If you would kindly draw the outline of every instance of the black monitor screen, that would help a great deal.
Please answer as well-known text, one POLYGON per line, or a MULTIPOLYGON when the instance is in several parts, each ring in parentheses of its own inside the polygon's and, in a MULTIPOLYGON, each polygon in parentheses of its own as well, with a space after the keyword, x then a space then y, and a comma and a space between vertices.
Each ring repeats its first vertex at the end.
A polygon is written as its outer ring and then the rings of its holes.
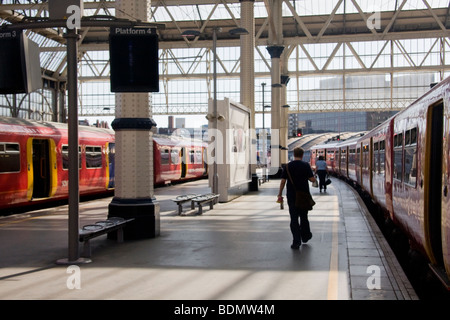
POLYGON ((111 35, 110 40, 111 92, 159 92, 158 54, 158 36, 155 34, 135 35, 111 35))
POLYGON ((2 37, 0 40, 0 94, 26 93, 26 83, 24 80, 24 75, 23 71, 24 69, 22 57, 23 55, 21 47, 21 37, 2 37))

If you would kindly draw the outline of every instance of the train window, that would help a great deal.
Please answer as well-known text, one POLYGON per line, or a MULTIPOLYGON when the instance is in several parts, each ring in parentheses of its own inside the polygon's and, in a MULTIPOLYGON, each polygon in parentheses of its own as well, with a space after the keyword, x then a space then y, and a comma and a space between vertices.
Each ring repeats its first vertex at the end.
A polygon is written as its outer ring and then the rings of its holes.
POLYGON ((411 137, 410 141, 411 139, 410 143, 412 144, 416 144, 417 142, 417 128, 414 128, 410 130, 411 132, 411 137))
POLYGON ((394 147, 402 147, 403 145, 403 133, 399 133, 394 136, 394 147))
MULTIPOLYGON (((63 169, 67 170, 69 167, 69 160, 68 149, 68 145, 63 145, 61 150, 62 158, 63 169)), ((79 169, 81 169, 81 146, 79 146, 79 169)))
POLYGON ((102 166, 102 148, 99 146, 86 146, 86 168, 101 168, 102 166))
POLYGON ((417 147, 415 146, 409 146, 405 148, 405 160, 404 177, 404 181, 405 183, 413 186, 416 187, 417 177, 417 147))
POLYGON ((161 165, 168 165, 169 163, 169 149, 162 149, 161 152, 161 165))
POLYGON ((412 129, 405 132, 405 145, 412 145, 417 143, 417 138, 416 133, 417 129, 415 128, 412 129))
POLYGON ((383 140, 379 142, 379 173, 384 175, 385 173, 385 140, 383 140))
POLYGON ((355 162, 355 149, 351 149, 349 150, 348 163, 354 164, 355 162))
POLYGON ((180 160, 180 153, 179 155, 180 150, 178 149, 172 149, 171 152, 171 160, 172 164, 176 165, 179 164, 180 160))
POLYGON ((189 153, 190 163, 191 163, 193 164, 195 160, 195 155, 194 150, 190 150, 189 153))
POLYGON ((196 150, 195 153, 195 163, 197 164, 201 164, 202 162, 202 154, 201 150, 196 150))
POLYGON ((394 136, 394 157, 393 161, 394 167, 394 179, 401 180, 402 180, 403 174, 403 135, 404 134, 400 133, 394 136))
POLYGON ((379 146, 379 142, 375 142, 373 145, 373 165, 372 170, 374 173, 379 172, 379 151, 378 153, 379 146))
POLYGON ((0 143, 0 173, 20 172, 20 148, 19 144, 15 143, 0 143))
POLYGON ((368 145, 364 145, 363 148, 363 167, 364 169, 368 169, 369 167, 369 147, 368 145))
POLYGON ((343 168, 346 162, 347 155, 346 153, 346 149, 340 148, 340 160, 339 158, 340 163, 340 167, 343 168))
POLYGON ((417 182, 417 143, 416 128, 411 129, 405 132, 405 143, 404 158, 405 162, 404 167, 404 182, 416 188, 417 182))

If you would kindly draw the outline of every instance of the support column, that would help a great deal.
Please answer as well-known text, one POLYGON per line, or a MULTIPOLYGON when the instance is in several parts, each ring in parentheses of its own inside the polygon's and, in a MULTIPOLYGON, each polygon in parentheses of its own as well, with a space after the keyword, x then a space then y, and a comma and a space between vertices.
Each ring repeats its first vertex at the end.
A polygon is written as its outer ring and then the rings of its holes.
MULTIPOLYGON (((115 195, 109 206, 109 217, 135 218, 134 222, 128 225, 124 232, 125 239, 153 238, 159 235, 160 231, 159 202, 154 201, 153 145, 153 139, 151 129, 155 124, 152 118, 149 93, 116 93, 115 119, 112 124, 116 138, 115 175, 115 195)), ((147 21, 147 14, 151 1, 141 0, 116 0, 116 18, 133 19, 147 21)))
POLYGON ((282 86, 280 83, 281 79, 280 62, 280 57, 284 49, 284 46, 279 46, 276 45, 272 46, 268 46, 267 49, 271 57, 272 66, 271 75, 272 88, 271 103, 271 161, 270 176, 278 177, 281 173, 281 146, 282 148, 280 131, 281 125, 281 92, 282 86))
POLYGON ((287 54, 282 55, 283 59, 281 70, 281 86, 282 84, 281 93, 281 99, 280 103, 282 107, 281 108, 281 114, 280 137, 280 144, 282 148, 280 152, 280 161, 282 165, 287 164, 288 162, 288 142, 289 120, 289 108, 287 104, 287 85, 290 79, 288 75, 288 63, 287 54))
POLYGON ((269 45, 267 49, 271 57, 271 79, 272 85, 271 108, 271 162, 270 175, 276 178, 280 176, 282 167, 281 166, 281 147, 284 147, 282 137, 280 133, 282 117, 281 106, 281 96, 282 92, 281 77, 281 63, 280 58, 284 51, 283 40, 283 30, 282 25, 283 21, 282 12, 282 6, 283 0, 269 0, 269 5, 271 13, 269 20, 271 18, 269 32, 269 45))
MULTIPOLYGON (((248 31, 248 35, 241 35, 240 40, 241 53, 240 78, 240 103, 249 108, 251 113, 250 118, 250 128, 255 130, 255 87, 254 64, 255 36, 254 5, 254 0, 240 0, 241 6, 241 27, 248 31)), ((253 191, 258 191, 258 178, 256 172, 256 143, 252 145, 252 154, 251 165, 252 181, 249 189, 253 191)), ((252 141, 256 141, 256 131, 252 130, 252 136, 251 137, 252 141)))

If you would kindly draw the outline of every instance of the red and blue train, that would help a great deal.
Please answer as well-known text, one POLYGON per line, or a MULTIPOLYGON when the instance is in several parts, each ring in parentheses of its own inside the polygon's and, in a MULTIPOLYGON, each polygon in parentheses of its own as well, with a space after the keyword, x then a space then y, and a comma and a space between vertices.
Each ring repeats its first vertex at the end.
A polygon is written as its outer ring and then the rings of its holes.
MULTIPOLYGON (((0 210, 11 209, 18 207, 24 207, 34 204, 66 199, 68 195, 68 129, 66 124, 49 122, 38 122, 14 118, 0 117, 0 210)), ((79 188, 81 196, 112 193, 114 189, 114 171, 115 137, 113 130, 79 126, 79 188)), ((173 136, 154 135, 153 143, 154 151, 154 182, 155 186, 181 181, 207 177, 207 144, 201 141, 173 136)))
POLYGON ((450 134, 450 78, 447 78, 409 106, 364 135, 345 141, 334 142, 317 145, 311 148, 311 166, 315 168, 315 160, 320 155, 325 155, 329 171, 353 184, 377 206, 379 212, 388 222, 401 229, 407 237, 411 249, 422 254, 427 260, 432 269, 450 289, 450 134))

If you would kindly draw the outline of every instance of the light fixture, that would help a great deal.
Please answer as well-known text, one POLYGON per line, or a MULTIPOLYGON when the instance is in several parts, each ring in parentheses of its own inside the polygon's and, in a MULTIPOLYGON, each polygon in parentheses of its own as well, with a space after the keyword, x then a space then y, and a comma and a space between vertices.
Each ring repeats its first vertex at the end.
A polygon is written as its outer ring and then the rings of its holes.
POLYGON ((229 30, 229 34, 234 35, 248 35, 249 33, 250 32, 246 29, 241 27, 237 27, 239 28, 236 28, 229 30))
POLYGON ((284 105, 283 104, 282 108, 290 108, 290 105, 286 105, 288 104, 284 105))
POLYGON ((287 75, 281 75, 280 80, 281 84, 286 85, 289 83, 290 79, 291 78, 287 75))
POLYGON ((186 30, 184 31, 183 31, 181 35, 184 37, 195 37, 200 35, 201 34, 200 31, 196 30, 186 30))

